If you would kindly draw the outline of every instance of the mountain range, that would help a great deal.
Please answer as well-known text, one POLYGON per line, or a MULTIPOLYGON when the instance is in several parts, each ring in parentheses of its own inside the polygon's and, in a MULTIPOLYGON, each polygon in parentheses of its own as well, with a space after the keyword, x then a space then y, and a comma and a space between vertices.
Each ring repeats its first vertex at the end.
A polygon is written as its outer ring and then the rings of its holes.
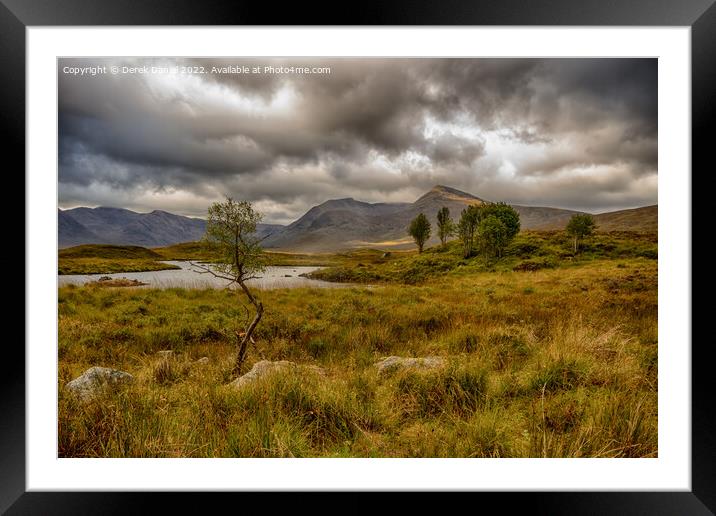
MULTIPOLYGON (((412 246, 412 240, 407 234, 407 227, 412 219, 420 213, 425 213, 435 228, 438 209, 447 206, 454 220, 458 219, 462 210, 471 204, 488 202, 474 195, 438 184, 413 203, 368 203, 349 198, 329 200, 308 210, 305 214, 289 225, 259 224, 256 233, 265 239, 262 244, 265 248, 309 252, 331 251, 360 247, 398 248, 412 246)), ((155 247, 199 240, 204 233, 205 220, 181 216, 158 210, 148 213, 138 213, 125 209, 100 207, 96 208, 78 208, 58 211, 59 248, 90 243, 101 243, 155 247)), ((657 206, 646 207, 594 215, 598 228, 604 230, 656 231, 657 226, 657 206)), ((563 229, 572 215, 580 212, 556 208, 512 205, 520 215, 522 229, 548 230, 563 229)), ((437 237, 434 230, 428 245, 436 243, 437 237)))
MULTIPOLYGON (((81 207, 67 210, 58 210, 58 244, 60 248, 83 244, 101 244, 134 245, 149 247, 159 247, 184 242, 200 240, 205 232, 206 220, 182 216, 159 210, 155 210, 149 213, 138 213, 127 209, 103 207, 91 208, 81 207)), ((284 226, 271 224, 258 224, 257 232, 261 237, 284 226)))

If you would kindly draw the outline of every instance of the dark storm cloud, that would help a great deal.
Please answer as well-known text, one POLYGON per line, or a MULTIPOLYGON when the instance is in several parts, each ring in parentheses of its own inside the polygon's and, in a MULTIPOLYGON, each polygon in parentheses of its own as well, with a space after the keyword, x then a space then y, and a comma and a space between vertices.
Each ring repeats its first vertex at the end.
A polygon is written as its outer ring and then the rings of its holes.
POLYGON ((657 64, 651 59, 169 59, 60 59, 59 88, 59 173, 61 206, 110 204, 148 211, 158 207, 192 215, 204 214, 207 203, 227 193, 261 203, 269 221, 287 222, 327 198, 352 197, 369 201, 411 201, 435 183, 445 183, 488 199, 599 210, 655 203, 657 163, 657 64), (330 67, 331 74, 131 74, 79 76, 62 73, 64 66, 203 66, 207 73, 214 66, 289 66, 330 67))

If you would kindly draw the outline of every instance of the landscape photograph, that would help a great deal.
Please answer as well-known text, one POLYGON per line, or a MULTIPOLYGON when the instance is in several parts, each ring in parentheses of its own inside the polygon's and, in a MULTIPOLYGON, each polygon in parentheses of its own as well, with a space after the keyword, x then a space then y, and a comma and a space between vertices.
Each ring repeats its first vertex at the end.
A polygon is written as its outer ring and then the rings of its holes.
POLYGON ((58 59, 57 253, 57 455, 62 458, 333 458, 658 458, 658 193, 657 58, 255 58, 81 57, 58 59))

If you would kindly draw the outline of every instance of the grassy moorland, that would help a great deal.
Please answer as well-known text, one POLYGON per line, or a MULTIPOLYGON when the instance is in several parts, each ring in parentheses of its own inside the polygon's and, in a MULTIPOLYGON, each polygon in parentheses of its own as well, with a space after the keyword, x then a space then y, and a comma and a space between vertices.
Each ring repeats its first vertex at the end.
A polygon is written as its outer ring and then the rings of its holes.
POLYGON ((447 273, 462 275, 490 272, 531 271, 579 265, 595 260, 639 258, 657 259, 656 234, 623 232, 597 233, 581 246, 579 255, 575 256, 570 247, 570 237, 560 231, 527 231, 519 234, 507 249, 504 257, 498 260, 475 257, 463 260, 461 248, 456 241, 444 246, 437 246, 427 249, 421 255, 414 252, 390 253, 386 256, 376 251, 366 251, 373 254, 369 259, 363 259, 359 256, 351 256, 344 263, 310 273, 310 277, 329 281, 359 283, 388 283, 419 284, 431 278, 443 276, 447 273))
POLYGON ((556 233, 520 233, 504 258, 495 262, 477 258, 463 260, 455 243, 444 249, 433 248, 420 255, 370 252, 334 258, 339 265, 323 271, 332 278, 372 283, 344 289, 282 289, 259 292, 266 310, 247 358, 248 369, 258 360, 287 360, 324 367, 326 377, 309 371, 277 373, 238 391, 228 386, 234 357, 233 327, 246 315, 233 292, 224 290, 152 289, 107 289, 71 286, 59 288, 59 454, 63 457, 588 457, 653 457, 657 455, 657 272, 656 236, 619 234, 597 235, 587 242, 583 253, 574 258, 564 237, 556 233), (126 388, 83 403, 66 394, 64 384, 95 364, 133 373, 137 381, 126 388), (424 371, 401 371, 389 376, 379 376, 373 364, 388 355, 445 357, 446 367, 424 371), (159 357, 157 350, 175 350, 171 357, 159 357))

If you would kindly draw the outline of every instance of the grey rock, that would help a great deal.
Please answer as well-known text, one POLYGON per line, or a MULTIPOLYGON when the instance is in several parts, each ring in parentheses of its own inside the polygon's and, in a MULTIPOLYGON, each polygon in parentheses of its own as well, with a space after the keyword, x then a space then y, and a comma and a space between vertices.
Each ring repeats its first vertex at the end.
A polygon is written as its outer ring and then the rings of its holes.
POLYGON ((433 356, 418 358, 390 356, 374 364, 378 370, 379 374, 383 375, 391 373, 401 369, 434 369, 444 366, 446 362, 444 358, 433 356))
POLYGON ((94 366, 85 371, 82 375, 67 383, 65 388, 83 400, 88 400, 108 388, 116 388, 122 385, 130 383, 134 381, 134 377, 129 373, 114 369, 104 367, 94 366))
POLYGON ((303 365, 288 361, 271 361, 263 360, 256 363, 250 371, 233 381, 229 385, 236 388, 241 388, 269 375, 277 372, 292 371, 307 371, 321 375, 325 375, 325 370, 317 366, 311 365, 303 365))
POLYGON ((206 364, 210 361, 208 357, 204 356, 196 360, 196 363, 199 364, 206 364))

